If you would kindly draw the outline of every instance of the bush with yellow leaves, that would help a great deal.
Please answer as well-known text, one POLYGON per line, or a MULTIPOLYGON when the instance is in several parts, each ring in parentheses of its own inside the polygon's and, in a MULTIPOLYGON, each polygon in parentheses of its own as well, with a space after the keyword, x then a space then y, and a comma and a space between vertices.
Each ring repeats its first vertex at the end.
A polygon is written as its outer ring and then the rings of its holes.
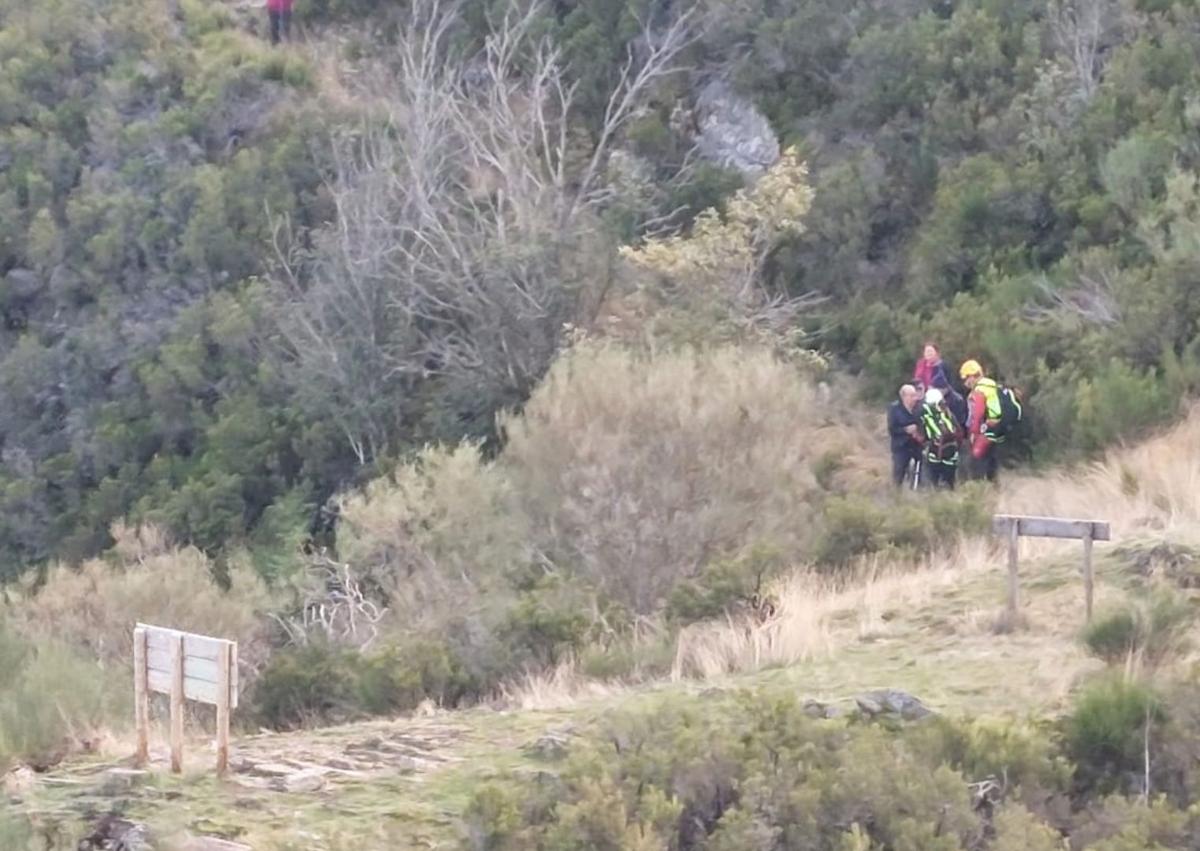
POLYGON ((637 328, 655 339, 686 343, 725 342, 749 337, 779 348, 793 349, 801 341, 793 322, 798 314, 813 303, 813 299, 768 292, 761 283, 761 270, 768 253, 781 239, 804 233, 804 219, 812 205, 813 192, 808 182, 808 170, 795 148, 789 148, 756 183, 737 192, 722 211, 710 207, 697 216, 689 233, 650 237, 639 246, 623 246, 621 256, 640 272, 634 292, 624 294, 613 314, 638 314, 637 328))

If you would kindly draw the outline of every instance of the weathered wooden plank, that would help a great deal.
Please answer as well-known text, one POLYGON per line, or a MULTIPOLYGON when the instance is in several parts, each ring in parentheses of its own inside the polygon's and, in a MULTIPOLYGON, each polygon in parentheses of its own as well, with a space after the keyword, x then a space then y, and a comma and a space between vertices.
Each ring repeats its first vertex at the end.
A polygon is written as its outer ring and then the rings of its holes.
MULTIPOLYGON (((219 661, 195 656, 184 655, 185 678, 215 683, 219 682, 219 661)), ((148 656, 148 670, 170 674, 173 656, 164 650, 150 649, 148 656)))
POLYGON ((233 647, 232 666, 230 674, 231 706, 237 708, 239 687, 236 642, 184 632, 168 628, 138 623, 137 628, 146 630, 149 668, 152 672, 156 670, 170 672, 170 660, 173 656, 176 638, 182 636, 184 643, 186 678, 217 683, 218 663, 222 647, 233 647))
POLYGON ((139 767, 147 764, 149 752, 149 701, 146 629, 139 628, 134 631, 134 675, 136 747, 135 762, 139 767))
POLYGON ((223 647, 233 643, 229 641, 150 625, 138 624, 138 626, 147 630, 149 648, 151 652, 164 651, 169 654, 173 652, 174 642, 181 636, 184 641, 184 656, 207 660, 216 663, 223 647))
POLYGON ((232 662, 232 646, 226 646, 219 662, 219 676, 216 709, 217 763, 216 768, 218 775, 223 775, 227 772, 228 764, 231 701, 230 674, 232 662))
POLYGON ((1018 565, 1019 549, 1019 528, 1017 524, 1010 524, 1008 528, 1008 593, 1007 608, 1010 621, 1010 628, 1016 628, 1019 609, 1019 569, 1018 565))
POLYGON ((1083 572, 1085 595, 1085 602, 1086 620, 1090 623, 1092 618, 1094 591, 1093 558, 1093 538, 1089 535, 1085 535, 1083 539, 1083 572))
MULTIPOLYGON (((216 705, 219 694, 219 687, 217 683, 192 679, 185 677, 183 681, 183 695, 185 699, 204 703, 212 705, 216 705)), ((172 694, 173 676, 169 673, 151 670, 148 674, 148 684, 151 691, 166 694, 172 694)), ((233 698, 231 693, 231 703, 233 698)))
POLYGON ((993 519, 993 531, 995 535, 1007 537, 1013 524, 1017 525, 1018 535, 1030 537, 1046 537, 1082 540, 1086 535, 1094 541, 1111 541, 1111 530, 1109 522, 1099 521, 1008 515, 996 515, 993 519))
POLYGON ((183 662, 184 658, 184 642, 182 634, 175 638, 173 666, 170 676, 170 757, 172 773, 182 773, 183 759, 184 709, 185 683, 183 662))

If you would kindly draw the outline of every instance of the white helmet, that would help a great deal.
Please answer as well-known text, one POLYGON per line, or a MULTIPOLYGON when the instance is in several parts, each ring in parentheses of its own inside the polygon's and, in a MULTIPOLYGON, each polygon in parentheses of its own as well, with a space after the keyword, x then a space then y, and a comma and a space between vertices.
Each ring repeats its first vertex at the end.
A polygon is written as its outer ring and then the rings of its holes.
POLYGON ((943 401, 944 397, 942 391, 936 388, 931 388, 925 392, 924 401, 931 405, 938 405, 943 401))

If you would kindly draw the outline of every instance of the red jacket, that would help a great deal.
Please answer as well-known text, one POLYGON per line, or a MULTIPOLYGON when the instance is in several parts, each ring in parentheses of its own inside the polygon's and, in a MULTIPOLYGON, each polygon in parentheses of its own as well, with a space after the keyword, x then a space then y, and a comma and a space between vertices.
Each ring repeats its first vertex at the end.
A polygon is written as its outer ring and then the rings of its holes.
POLYGON ((267 9, 271 12, 291 12, 294 4, 294 0, 267 0, 267 9))
POLYGON ((931 388, 943 389, 950 386, 945 371, 944 361, 940 358, 934 361, 929 361, 922 357, 916 362, 913 373, 913 380, 922 384, 926 389, 931 388))

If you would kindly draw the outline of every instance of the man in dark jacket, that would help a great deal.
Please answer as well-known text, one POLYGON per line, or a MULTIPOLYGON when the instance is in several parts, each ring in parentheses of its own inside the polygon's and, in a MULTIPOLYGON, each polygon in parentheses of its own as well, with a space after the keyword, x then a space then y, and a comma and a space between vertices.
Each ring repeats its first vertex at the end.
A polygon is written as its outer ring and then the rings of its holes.
POLYGON ((900 388, 899 398, 888 407, 887 421, 892 459, 892 472, 894 484, 898 487, 903 485, 909 462, 920 463, 922 435, 918 392, 914 386, 907 384, 900 388))

